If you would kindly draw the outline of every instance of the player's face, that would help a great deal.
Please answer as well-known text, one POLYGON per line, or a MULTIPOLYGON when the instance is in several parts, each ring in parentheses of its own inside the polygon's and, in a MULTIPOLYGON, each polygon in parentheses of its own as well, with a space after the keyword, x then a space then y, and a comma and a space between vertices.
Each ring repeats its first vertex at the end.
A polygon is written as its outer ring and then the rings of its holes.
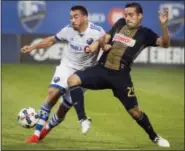
POLYGON ((133 28, 137 27, 140 23, 142 18, 142 14, 136 12, 136 8, 132 7, 127 7, 129 8, 125 8, 125 17, 126 23, 129 28, 133 28))
POLYGON ((76 11, 71 11, 70 14, 70 20, 72 25, 75 30, 79 30, 79 29, 85 22, 87 17, 85 15, 84 16, 80 10, 74 10, 76 11))

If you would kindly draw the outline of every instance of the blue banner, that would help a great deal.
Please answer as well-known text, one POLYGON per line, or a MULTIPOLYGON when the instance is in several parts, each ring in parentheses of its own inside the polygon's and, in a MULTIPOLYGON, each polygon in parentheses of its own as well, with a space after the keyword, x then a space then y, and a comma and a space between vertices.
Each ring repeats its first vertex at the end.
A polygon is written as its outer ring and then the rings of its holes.
MULTIPOLYGON (((89 20, 101 26, 106 30, 109 30, 114 22, 122 16, 122 11, 125 4, 130 1, 2 1, 2 33, 25 34, 27 33, 32 34, 53 34, 57 33, 60 29, 69 24, 70 16, 69 17, 70 8, 74 5, 84 5, 88 9, 89 15, 89 20)), ((170 35, 172 39, 184 39, 184 1, 137 1, 143 7, 144 15, 143 21, 143 25, 148 27, 152 29, 159 34, 161 34, 161 31, 158 18, 158 11, 166 7, 169 9, 169 24, 168 24, 170 35)))

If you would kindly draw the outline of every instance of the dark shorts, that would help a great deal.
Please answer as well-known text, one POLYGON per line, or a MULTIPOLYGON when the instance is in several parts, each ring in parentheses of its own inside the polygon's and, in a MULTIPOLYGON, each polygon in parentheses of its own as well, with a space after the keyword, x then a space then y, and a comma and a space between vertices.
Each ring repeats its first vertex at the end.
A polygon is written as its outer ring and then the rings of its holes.
POLYGON ((113 90, 114 96, 118 98, 127 110, 128 110, 137 106, 138 106, 137 98, 136 97, 134 93, 133 83, 132 83, 130 75, 130 69, 128 69, 126 68, 118 71, 109 69, 104 67, 101 65, 95 65, 97 66, 87 68, 86 70, 82 71, 77 71, 76 73, 80 78, 82 82, 82 87, 94 90, 111 89, 113 90))

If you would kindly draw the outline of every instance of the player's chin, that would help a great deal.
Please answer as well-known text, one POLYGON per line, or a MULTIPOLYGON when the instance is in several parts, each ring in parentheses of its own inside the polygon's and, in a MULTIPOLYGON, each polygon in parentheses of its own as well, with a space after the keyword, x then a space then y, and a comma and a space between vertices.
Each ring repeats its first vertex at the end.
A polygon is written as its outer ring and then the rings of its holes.
POLYGON ((74 25, 73 24, 73 29, 76 30, 80 29, 77 27, 79 26, 74 25))
POLYGON ((134 28, 135 26, 135 24, 131 23, 127 23, 127 26, 130 28, 134 28))

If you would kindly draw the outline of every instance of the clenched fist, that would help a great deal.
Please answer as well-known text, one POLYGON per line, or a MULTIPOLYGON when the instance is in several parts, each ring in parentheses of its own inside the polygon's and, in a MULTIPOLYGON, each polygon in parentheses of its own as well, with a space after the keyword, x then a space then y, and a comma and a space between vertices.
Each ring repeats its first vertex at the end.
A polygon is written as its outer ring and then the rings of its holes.
POLYGON ((32 51, 34 48, 33 46, 29 46, 27 45, 22 48, 21 49, 22 54, 23 53, 27 53, 32 51))
POLYGON ((110 50, 112 47, 110 44, 105 44, 103 48, 103 49, 105 52, 110 50))

